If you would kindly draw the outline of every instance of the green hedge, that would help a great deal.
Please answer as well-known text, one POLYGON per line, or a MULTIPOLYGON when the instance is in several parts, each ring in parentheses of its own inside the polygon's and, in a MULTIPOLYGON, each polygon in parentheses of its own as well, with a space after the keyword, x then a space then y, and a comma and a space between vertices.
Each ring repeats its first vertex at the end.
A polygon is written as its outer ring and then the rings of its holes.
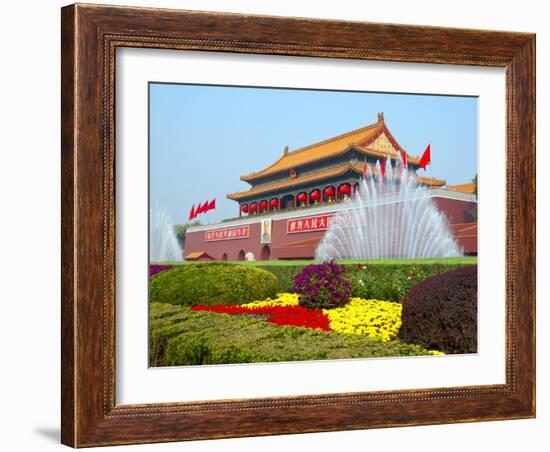
POLYGON ((293 280, 294 276, 301 272, 306 265, 296 265, 292 264, 286 265, 273 265, 268 264, 264 265, 255 265, 254 269, 255 268, 263 269, 270 272, 276 276, 278 280, 279 286, 279 290, 282 292, 293 292, 293 280))
POLYGON ((374 340, 364 336, 348 335, 296 327, 272 325, 264 321, 243 316, 234 316, 201 311, 193 311, 188 307, 159 304, 150 304, 151 325, 150 334, 150 366, 165 366, 291 361, 425 355, 429 352, 425 348, 396 341, 385 342, 374 340))
POLYGON ((150 278, 150 301, 153 302, 183 305, 191 305, 202 304, 206 305, 229 304, 241 304, 253 301, 274 297, 278 291, 278 282, 276 277, 271 273, 258 268, 220 263, 200 263, 192 265, 187 265, 158 273, 150 278))
MULTIPOLYGON (((462 263, 404 263, 400 264, 372 263, 364 264, 344 264, 347 270, 345 276, 351 281, 351 296, 369 299, 378 299, 392 301, 401 301, 411 288, 418 283, 441 272, 457 269, 467 265, 462 263)), ((274 274, 279 282, 279 291, 284 292, 293 292, 293 277, 300 272, 307 265, 256 265, 255 268, 262 268, 274 274)))

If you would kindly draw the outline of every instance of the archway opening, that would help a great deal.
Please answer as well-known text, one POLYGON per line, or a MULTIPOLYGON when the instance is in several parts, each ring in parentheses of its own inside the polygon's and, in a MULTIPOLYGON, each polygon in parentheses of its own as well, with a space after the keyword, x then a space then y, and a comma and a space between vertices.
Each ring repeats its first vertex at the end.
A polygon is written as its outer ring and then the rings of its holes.
POLYGON ((261 251, 261 260, 268 260, 270 259, 271 251, 269 246, 268 245, 264 245, 261 251))
POLYGON ((245 259, 245 252, 244 250, 240 250, 238 254, 238 260, 240 261, 244 261, 245 259))
POLYGON ((228 260, 228 256, 227 253, 223 253, 222 257, 222 261, 226 261, 228 260))

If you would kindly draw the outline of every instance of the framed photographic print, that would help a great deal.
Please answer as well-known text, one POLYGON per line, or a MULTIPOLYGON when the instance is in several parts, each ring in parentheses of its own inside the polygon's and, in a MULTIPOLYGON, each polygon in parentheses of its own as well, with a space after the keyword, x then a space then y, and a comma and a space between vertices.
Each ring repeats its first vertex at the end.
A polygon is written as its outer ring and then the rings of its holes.
POLYGON ((535 38, 533 34, 87 5, 62 8, 62 443, 76 447, 522 418, 535 416, 535 38))

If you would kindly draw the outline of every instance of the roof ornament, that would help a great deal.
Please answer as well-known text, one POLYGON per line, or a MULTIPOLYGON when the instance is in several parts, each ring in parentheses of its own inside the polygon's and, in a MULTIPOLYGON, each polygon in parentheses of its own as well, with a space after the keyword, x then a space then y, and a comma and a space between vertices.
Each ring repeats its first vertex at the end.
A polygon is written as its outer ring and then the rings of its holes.
POLYGON ((383 112, 379 112, 377 116, 378 122, 379 123, 385 122, 384 121, 384 114, 383 112))
POLYGON ((285 146, 284 151, 284 156, 287 156, 289 153, 289 147, 287 146, 285 146))

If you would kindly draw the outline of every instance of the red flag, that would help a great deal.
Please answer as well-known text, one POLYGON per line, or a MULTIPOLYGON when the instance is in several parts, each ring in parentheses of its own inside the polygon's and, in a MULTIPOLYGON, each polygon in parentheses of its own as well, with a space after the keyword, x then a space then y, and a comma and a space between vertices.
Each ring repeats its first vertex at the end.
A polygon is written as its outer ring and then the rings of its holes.
POLYGON ((207 211, 214 210, 216 207, 216 199, 214 198, 213 200, 208 203, 205 211, 207 211))
POLYGON ((385 171, 386 163, 386 159, 382 159, 380 162, 380 169, 382 177, 383 179, 385 176, 385 171))
POLYGON ((363 172, 363 179, 366 180, 367 178, 367 164, 366 157, 364 161, 363 172))
POLYGON ((400 151, 400 155, 401 154, 403 168, 407 168, 407 155, 406 151, 400 151))
POLYGON ((195 210, 195 206, 194 203, 190 211, 189 216, 189 220, 191 220, 195 218, 196 214, 195 210))
POLYGON ((195 217, 199 215, 200 214, 204 213, 207 202, 206 202, 203 204, 199 203, 199 204, 195 212, 195 217))
POLYGON ((426 170, 426 166, 431 163, 431 144, 428 144, 421 158, 419 163, 419 167, 425 170, 426 170))

